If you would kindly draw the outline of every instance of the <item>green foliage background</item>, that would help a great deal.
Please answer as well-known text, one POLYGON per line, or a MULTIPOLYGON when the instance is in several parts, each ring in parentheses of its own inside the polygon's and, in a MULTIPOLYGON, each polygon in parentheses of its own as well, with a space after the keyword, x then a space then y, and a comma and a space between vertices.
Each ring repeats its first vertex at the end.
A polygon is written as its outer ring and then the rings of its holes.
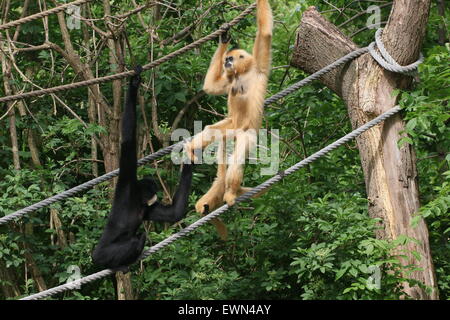
MULTIPOLYGON (((226 214, 223 218, 230 230, 230 241, 220 242, 213 227, 208 225, 131 268, 134 289, 140 299, 394 299, 401 295, 402 268, 392 250, 410 239, 402 237, 393 242, 374 239, 377 221, 368 218, 364 181, 356 143, 350 143, 274 186, 266 195, 226 214), (367 282, 373 272, 372 265, 381 269, 381 289, 367 287, 367 282)), ((423 50, 426 60, 420 67, 420 80, 411 91, 400 93, 409 136, 403 143, 412 143, 417 153, 422 209, 415 220, 424 218, 429 225, 431 247, 441 299, 450 299, 450 234, 449 107, 449 45, 442 46, 437 43, 437 27, 449 24, 448 10, 445 18, 439 15, 434 0, 423 50)), ((90 137, 103 128, 93 127, 87 130, 64 109, 51 112, 53 104, 50 97, 41 97, 29 104, 33 117, 17 118, 18 131, 31 127, 40 133, 41 168, 33 168, 25 139, 19 136, 23 168, 19 171, 13 169, 7 117, 0 122, 0 215, 4 215, 91 179, 91 163, 77 159, 90 158, 90 137)), ((64 230, 72 238, 67 248, 51 245, 50 237, 56 232, 49 228, 49 209, 42 209, 14 224, 0 227, 0 260, 19 276, 21 293, 27 295, 37 291, 33 278, 24 278, 24 252, 28 249, 49 287, 58 285, 69 277, 68 266, 77 265, 84 276, 99 270, 92 265, 90 253, 100 235, 110 207, 107 183, 94 189, 52 206, 59 210, 64 230), (34 224, 34 233, 30 237, 19 231, 25 221, 34 224)), ((290 144, 281 143, 281 170, 318 150, 351 130, 345 105, 336 95, 317 82, 291 95, 280 103, 266 109, 265 122, 268 128, 279 129, 282 139, 290 144)), ((303 11, 313 4, 337 26, 349 17, 331 9, 343 6, 351 1, 285 0, 272 2, 276 22, 273 43, 273 63, 268 96, 306 76, 294 68, 281 67, 289 64, 296 31, 303 11)), ((155 69, 160 121, 170 123, 179 111, 202 87, 202 79, 216 46, 213 41, 155 69)), ((199 218, 193 209, 195 202, 208 188, 214 177, 215 166, 202 165, 196 169, 188 217, 177 226, 147 225, 149 242, 156 243, 199 218)), ((174 0, 171 5, 180 9, 181 16, 167 14, 161 21, 158 36, 163 40, 193 22, 199 16, 199 0, 174 0)), ((163 56, 212 31, 239 13, 228 4, 212 10, 206 22, 198 26, 191 36, 177 44, 155 49, 155 56, 163 56)), ((133 54, 127 57, 128 66, 137 63, 145 64, 148 50, 147 35, 135 17, 130 17, 126 30, 133 54)), ((60 77, 50 77, 51 59, 48 51, 40 51, 37 57, 17 56, 19 66, 39 68, 34 80, 43 88, 61 84, 60 77)), ((56 297, 60 299, 113 299, 114 291, 111 279, 103 279, 56 297)), ((59 95, 82 119, 87 119, 86 89, 76 89, 59 95)), ((231 32, 241 47, 250 49, 255 29, 255 18, 250 16, 231 32)), ((36 21, 24 25, 21 37, 29 43, 43 43, 42 23, 36 21)), ((193 119, 211 123, 221 118, 196 109, 185 117, 181 125, 193 132, 193 119)), ((253 186, 267 179, 256 165, 247 165, 244 185, 253 186)), ((222 113, 226 112, 226 97, 203 97, 199 103, 222 113)), ((178 180, 178 168, 170 165, 159 169, 162 176, 173 188, 178 180)), ((367 15, 363 15, 341 28, 348 36, 365 26, 367 15)), ((55 70, 68 80, 75 76, 61 56, 57 56, 55 70)), ((359 46, 366 46, 373 38, 375 30, 365 30, 352 38, 359 46)), ((352 1, 345 13, 350 16, 373 3, 352 1)), ((121 13, 133 8, 131 1, 111 1, 116 12, 121 13)), ((49 18, 52 41, 60 39, 56 16, 49 18)), ((10 21, 20 16, 21 1, 12 1, 10 21)), ((99 56, 98 63, 108 69, 108 56, 99 56)), ((93 5, 94 16, 101 17, 103 13, 100 6, 93 5)), ((72 30, 72 39, 83 39, 80 30, 72 30)), ((111 100, 110 86, 104 85, 101 91, 111 100)), ((390 6, 382 9, 383 21, 388 17, 390 6)), ((203 0, 203 7, 209 7, 215 1, 203 0)), ((239 5, 250 2, 238 0, 239 5)), ((155 170, 143 169, 149 174, 155 170)))

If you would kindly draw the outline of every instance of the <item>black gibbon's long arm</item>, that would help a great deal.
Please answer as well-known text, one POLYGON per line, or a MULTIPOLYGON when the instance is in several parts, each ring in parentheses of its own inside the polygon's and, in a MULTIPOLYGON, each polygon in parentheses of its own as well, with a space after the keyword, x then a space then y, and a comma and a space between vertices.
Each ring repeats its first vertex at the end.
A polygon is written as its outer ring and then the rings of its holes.
POLYGON ((156 201, 153 205, 148 205, 149 200, 156 199, 157 188, 155 182, 151 179, 137 180, 136 126, 136 113, 137 95, 140 83, 140 74, 143 69, 139 66, 135 69, 136 75, 131 78, 122 119, 122 137, 120 157, 120 170, 111 212, 100 240, 93 252, 92 257, 95 264, 105 267, 118 270, 136 261, 141 254, 144 248, 146 237, 144 233, 136 233, 144 220, 150 220, 166 222, 176 222, 182 219, 185 215, 192 178, 192 165, 185 164, 181 175, 180 184, 174 198, 173 204, 168 206, 163 205, 156 201))
POLYGON ((122 116, 122 137, 120 157, 120 167, 118 185, 122 182, 135 183, 137 180, 137 164, 136 141, 136 114, 137 96, 140 83, 140 74, 143 70, 139 65, 136 68, 137 75, 131 78, 127 95, 125 109, 122 116))

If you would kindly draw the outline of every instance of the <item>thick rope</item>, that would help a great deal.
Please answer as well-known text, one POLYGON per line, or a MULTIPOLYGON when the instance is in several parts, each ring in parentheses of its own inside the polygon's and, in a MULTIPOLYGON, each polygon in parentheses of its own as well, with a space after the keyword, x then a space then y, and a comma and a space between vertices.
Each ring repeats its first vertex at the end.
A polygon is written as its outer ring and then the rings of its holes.
MULTIPOLYGON (((283 172, 279 173, 236 199, 236 204, 251 199, 251 197, 260 192, 267 189, 287 176, 292 174, 307 165, 326 155, 343 144, 354 139, 363 133, 387 119, 400 111, 400 107, 397 106, 370 121, 364 125, 348 134, 331 144, 287 169, 283 172)), ((180 231, 174 234, 157 244, 153 246, 144 252, 139 259, 139 261, 146 258, 156 252, 162 249, 177 240, 186 236, 212 219, 216 218, 223 213, 232 208, 226 204, 180 231)), ((35 300, 44 298, 70 290, 74 290, 80 285, 88 283, 115 273, 109 269, 104 270, 70 283, 61 285, 21 299, 22 300, 35 300)))
POLYGON ((284 90, 276 94, 265 101, 265 106, 269 105, 278 100, 292 93, 297 90, 301 87, 319 78, 325 74, 340 66, 345 64, 350 61, 362 55, 363 54, 368 52, 368 48, 364 47, 351 52, 327 66, 298 82, 284 90))
POLYGON ((387 51, 381 39, 383 29, 381 28, 376 31, 375 38, 376 41, 371 43, 368 48, 371 55, 383 68, 389 71, 402 74, 409 75, 417 70, 419 64, 424 61, 424 57, 422 53, 420 53, 419 59, 415 62, 411 64, 406 66, 402 66, 397 63, 387 51), (380 51, 381 57, 375 49, 375 44, 380 51))
POLYGON ((78 0, 70 3, 64 4, 51 9, 46 10, 17 20, 1 25, 0 26, 0 30, 5 30, 23 24, 54 14, 63 11, 72 6, 76 6, 81 5, 85 3, 91 2, 94 0, 78 0))
MULTIPOLYGON (((45 89, 37 90, 20 94, 7 96, 0 98, 0 103, 12 101, 54 93, 82 87, 89 86, 120 79, 135 75, 135 70, 131 70, 112 75, 68 84, 45 89)), ((229 30, 229 29, 237 24, 253 11, 256 7, 256 3, 251 5, 239 15, 230 22, 223 25, 216 31, 198 40, 163 57, 143 66, 143 70, 148 70, 158 66, 193 49, 198 47, 204 43, 216 38, 229 30)))
MULTIPOLYGON (((101 183, 118 176, 119 172, 118 169, 104 175, 56 195, 8 215, 0 218, 0 225, 5 224, 15 219, 23 216, 34 211, 45 207, 51 204, 65 199, 77 193, 93 187, 101 183)), ((367 52, 367 48, 362 48, 350 53, 304 79, 298 82, 277 94, 269 98, 265 102, 265 107, 280 99, 292 93, 301 87, 306 85, 328 72, 346 63, 367 52)), ((151 161, 170 153, 174 148, 183 144, 183 141, 165 148, 138 161, 138 165, 143 165, 151 161)))

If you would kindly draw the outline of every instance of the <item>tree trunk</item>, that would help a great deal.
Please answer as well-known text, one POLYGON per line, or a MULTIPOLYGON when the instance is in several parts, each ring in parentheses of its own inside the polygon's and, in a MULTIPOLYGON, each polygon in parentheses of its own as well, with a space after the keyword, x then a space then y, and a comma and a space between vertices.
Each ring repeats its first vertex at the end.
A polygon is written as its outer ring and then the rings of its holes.
MULTIPOLYGON (((31 272, 31 275, 39 292, 47 290, 47 286, 39 268, 36 263, 33 257, 31 248, 26 241, 23 242, 24 250, 25 261, 27 269, 31 272)), ((24 233, 26 239, 32 237, 34 231, 32 223, 26 223, 24 233)))
POLYGON ((2 260, 0 260, 0 278, 2 281, 2 285, 0 286, 1 292, 4 298, 13 298, 18 296, 21 295, 18 284, 19 283, 14 271, 12 268, 7 268, 5 262, 2 260))
MULTIPOLYGON (((114 170, 119 167, 119 155, 120 133, 119 126, 122 102, 122 79, 112 81, 113 95, 113 107, 109 122, 109 145, 110 145, 108 157, 105 157, 105 168, 107 172, 114 170)), ((109 59, 112 73, 119 73, 125 70, 123 49, 121 43, 120 31, 114 30, 120 34, 115 34, 115 37, 108 39, 109 59)), ((123 274, 121 271, 116 274, 118 300, 133 300, 133 293, 131 281, 131 273, 123 274)), ((106 17, 106 23, 110 25, 111 31, 114 28, 110 18, 107 17, 111 15, 111 9, 109 0, 104 0, 104 13, 106 17)), ((111 181, 112 191, 117 183, 117 178, 111 181)))
MULTIPOLYGON (((445 23, 441 21, 438 31, 438 43, 442 46, 446 45, 445 44, 448 40, 448 36, 447 27, 445 23)), ((438 5, 437 3, 438 9, 438 13, 442 18, 444 22, 445 16, 445 0, 438 0, 438 5)))
POLYGON ((21 166, 20 165, 20 161, 18 143, 17 131, 16 122, 15 109, 13 105, 11 109, 8 113, 9 120, 9 124, 11 143, 12 151, 14 167, 15 170, 20 170, 21 166))
MULTIPOLYGON (((91 141, 91 148, 92 170, 92 174, 96 177, 100 176, 99 175, 97 159, 98 161, 98 154, 97 143, 95 137, 96 136, 92 136, 91 141)), ((90 124, 95 124, 97 119, 96 114, 96 107, 97 105, 92 93, 88 88, 88 116, 90 124)), ((90 46, 90 35, 88 27, 83 23, 82 28, 84 46, 87 57, 91 57, 92 54, 90 46)), ((83 6, 83 16, 89 16, 87 6, 83 6)))
POLYGON ((57 238, 57 245, 63 248, 67 247, 67 238, 63 230, 63 226, 60 217, 59 219, 59 214, 58 210, 54 208, 50 208, 50 212, 51 220, 50 228, 54 228, 56 232, 57 238))
MULTIPOLYGON (((419 281, 434 289, 431 294, 416 286, 411 288, 405 283, 405 292, 414 299, 437 299, 438 295, 433 265, 430 252, 427 226, 423 220, 415 229, 410 224, 412 217, 420 207, 417 181, 416 158, 411 145, 403 145, 400 149, 397 144, 402 136, 401 132, 406 129, 402 117, 398 115, 391 118, 357 138, 365 179, 367 195, 369 200, 369 213, 372 218, 382 218, 383 228, 376 236, 386 239, 396 239, 400 234, 419 240, 420 244, 412 243, 405 244, 405 250, 418 252, 421 256, 420 261, 408 252, 406 261, 402 261, 405 265, 412 264, 423 270, 413 272, 409 277, 419 281)), ((380 67, 368 53, 322 77, 322 82, 343 98, 347 105, 353 129, 358 127, 396 105, 397 98, 390 95, 395 88, 406 88, 411 82, 410 78, 391 73, 380 67)), ((290 64, 312 73, 333 62, 337 59, 357 48, 355 44, 318 13, 313 6, 304 13, 297 37, 293 58, 290 64)), ((400 65, 410 64, 418 58, 428 16, 430 4, 429 0, 398 0, 393 3, 392 11, 387 25, 383 33, 383 41, 387 50, 400 65)))
MULTIPOLYGON (((17 132, 16 122, 15 109, 16 102, 8 102, 7 105, 8 110, 9 126, 12 152, 14 168, 17 170, 20 170, 20 162, 17 132)), ((11 66, 10 62, 6 56, 4 52, 8 52, 7 51, 6 45, 3 44, 3 38, 0 33, 0 48, 2 49, 0 53, 2 68, 3 76, 4 80, 3 83, 5 95, 12 95, 12 90, 10 85, 11 81, 11 66)))
MULTIPOLYGON (((15 107, 17 107, 22 118, 26 118, 26 112, 23 100, 14 102, 7 103, 8 108, 10 109, 8 113, 9 117, 10 130, 14 167, 17 171, 21 169, 19 154, 19 144, 16 125, 15 107)), ((31 252, 30 246, 25 242, 23 243, 26 269, 30 271, 35 282, 38 290, 42 291, 47 289, 46 284, 39 268, 35 262, 31 252)), ((11 95, 16 93, 16 90, 12 84, 14 79, 11 70, 11 62, 6 56, 7 48, 3 48, 2 37, 0 34, 0 45, 3 49, 1 55, 2 69, 4 77, 4 89, 6 95, 11 95)), ((23 129, 23 138, 27 137, 32 157, 33 163, 36 166, 40 166, 39 156, 31 129, 23 129)), ((24 233, 26 238, 33 234, 33 225, 30 223, 26 223, 24 233)), ((8 268, 4 268, 2 272, 6 280, 15 279, 8 268)), ((6 293, 18 292, 17 286, 14 285, 4 291, 6 293)))

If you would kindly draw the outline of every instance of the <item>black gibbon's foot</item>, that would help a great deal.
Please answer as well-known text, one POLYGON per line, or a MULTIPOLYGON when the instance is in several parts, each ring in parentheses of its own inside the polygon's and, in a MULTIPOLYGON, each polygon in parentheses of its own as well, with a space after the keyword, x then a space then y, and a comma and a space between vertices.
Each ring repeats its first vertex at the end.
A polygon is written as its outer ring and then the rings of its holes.
POLYGON ((209 205, 207 204, 204 205, 203 215, 207 215, 211 212, 209 212, 210 208, 209 210, 209 205))
POLYGON ((136 74, 136 75, 140 75, 142 73, 143 69, 144 68, 140 65, 136 65, 134 68, 134 70, 136 74))

